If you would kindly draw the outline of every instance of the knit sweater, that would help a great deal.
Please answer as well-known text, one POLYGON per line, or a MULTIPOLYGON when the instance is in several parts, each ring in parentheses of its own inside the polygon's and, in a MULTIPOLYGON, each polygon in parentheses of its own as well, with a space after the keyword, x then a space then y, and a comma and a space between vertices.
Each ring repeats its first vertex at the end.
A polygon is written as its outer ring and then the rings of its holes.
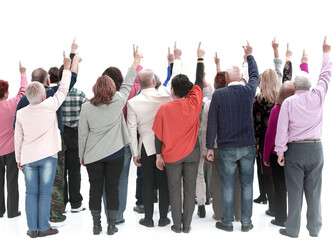
POLYGON ((207 149, 213 149, 216 135, 218 135, 217 143, 219 148, 223 149, 226 148, 232 148, 249 146, 255 144, 253 120, 252 112, 253 104, 259 77, 257 66, 254 57, 251 55, 247 57, 249 76, 249 81, 245 86, 241 85, 232 85, 215 91, 213 95, 209 111, 207 130, 206 145, 207 149))
POLYGON ((110 104, 106 104, 95 106, 88 101, 82 105, 79 121, 79 157, 83 159, 85 164, 89 164, 95 162, 111 155, 122 149, 125 146, 130 144, 130 141, 127 126, 125 122, 123 111, 124 106, 125 106, 137 73, 136 69, 129 68, 128 72, 123 83, 120 88, 120 90, 115 93, 110 104))

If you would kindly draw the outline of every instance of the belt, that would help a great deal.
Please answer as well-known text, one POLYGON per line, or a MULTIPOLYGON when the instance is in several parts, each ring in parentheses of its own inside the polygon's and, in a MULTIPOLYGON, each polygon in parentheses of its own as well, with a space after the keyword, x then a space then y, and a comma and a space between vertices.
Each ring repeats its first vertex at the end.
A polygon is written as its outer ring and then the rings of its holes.
POLYGON ((297 141, 293 141, 290 143, 314 143, 321 142, 321 139, 304 139, 306 140, 297 141))

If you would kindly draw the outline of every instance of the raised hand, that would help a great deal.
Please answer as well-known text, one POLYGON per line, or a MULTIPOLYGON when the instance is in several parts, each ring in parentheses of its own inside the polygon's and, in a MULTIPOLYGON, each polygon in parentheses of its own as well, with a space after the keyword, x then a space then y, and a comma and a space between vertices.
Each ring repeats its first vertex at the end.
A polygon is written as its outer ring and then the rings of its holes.
POLYGON ((220 65, 220 59, 217 55, 217 52, 215 52, 214 61, 216 65, 220 65))
POLYGON ((292 52, 289 48, 289 43, 287 43, 286 58, 286 62, 289 61, 291 61, 292 53, 292 52))
POLYGON ((64 70, 70 70, 71 63, 71 59, 67 57, 66 58, 65 51, 63 51, 63 59, 64 57, 63 61, 64 65, 64 70))
POLYGON ((71 53, 74 53, 75 54, 78 48, 78 44, 76 42, 76 38, 74 38, 74 39, 71 46, 71 53))
POLYGON ((331 48, 331 46, 327 44, 326 40, 327 42, 327 36, 326 36, 323 43, 323 52, 326 53, 330 52, 331 48))
POLYGON ((176 43, 176 42, 175 40, 174 47, 174 53, 175 59, 181 59, 182 51, 181 50, 177 48, 176 43))
POLYGON ((21 61, 19 61, 19 69, 21 76, 25 76, 26 74, 26 68, 21 65, 21 61))
POLYGON ((301 63, 308 63, 308 56, 305 52, 305 48, 303 51, 302 59, 301 57, 301 63))
POLYGON ((167 57, 168 61, 168 65, 172 65, 170 64, 174 62, 174 57, 175 59, 174 54, 170 53, 170 47, 168 47, 168 53, 167 57))
POLYGON ((137 69, 138 65, 140 65, 140 62, 143 57, 143 56, 140 52, 139 54, 138 47, 137 45, 136 47, 134 43, 133 46, 133 52, 134 60, 131 67, 135 69, 137 69))
POLYGON ((247 40, 247 44, 248 45, 244 46, 243 47, 246 57, 252 54, 253 49, 250 45, 248 41, 247 40))
POLYGON ((201 43, 200 41, 198 46, 197 53, 197 57, 200 58, 204 58, 205 52, 202 48, 201 50, 201 43))
POLYGON ((274 58, 279 58, 279 56, 278 49, 279 45, 276 41, 276 36, 272 42, 272 47, 274 51, 274 58))
POLYGON ((73 60, 73 62, 80 63, 82 60, 81 56, 77 53, 74 57, 73 60))

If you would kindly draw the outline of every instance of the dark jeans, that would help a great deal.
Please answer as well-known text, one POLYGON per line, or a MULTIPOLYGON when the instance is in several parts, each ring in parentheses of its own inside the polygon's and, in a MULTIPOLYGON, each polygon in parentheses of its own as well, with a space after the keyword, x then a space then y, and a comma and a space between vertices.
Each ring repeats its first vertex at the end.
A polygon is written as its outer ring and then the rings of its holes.
POLYGON ((283 223, 286 221, 287 215, 287 205, 286 192, 286 188, 284 172, 284 167, 280 166, 277 161, 278 158, 276 154, 270 154, 270 160, 272 171, 272 176, 274 187, 274 202, 275 220, 279 222, 283 223))
POLYGON ((79 208, 83 199, 80 193, 81 183, 81 167, 78 154, 78 129, 74 128, 66 127, 65 125, 64 130, 63 139, 64 137, 64 143, 66 147, 65 156, 65 168, 64 177, 65 181, 64 188, 64 200, 65 206, 69 201, 72 208, 79 208))
POLYGON ((142 183, 142 167, 137 167, 137 171, 136 186, 136 194, 135 196, 137 200, 136 203, 137 206, 143 204, 142 183))
POLYGON ((0 216, 4 214, 6 210, 5 205, 5 195, 4 191, 5 175, 6 171, 7 189, 7 213, 8 217, 14 216, 18 211, 19 196, 18 187, 18 170, 14 152, 1 156, 0 157, 0 216))
POLYGON ((146 151, 143 144, 141 152, 142 174, 143 191, 143 195, 145 214, 145 219, 152 219, 153 215, 154 205, 154 190, 156 185, 159 190, 159 208, 160 218, 166 218, 168 213, 169 199, 168 188, 166 170, 160 171, 162 170, 157 169, 156 164, 156 155, 147 156, 146 151))
POLYGON ((194 212, 195 204, 196 181, 200 156, 200 148, 197 140, 195 147, 189 155, 182 159, 176 162, 172 163, 165 163, 167 175, 171 209, 173 222, 175 227, 181 227, 181 222, 183 225, 183 227, 189 227, 191 224, 193 212, 194 212), (181 185, 181 179, 183 179, 183 200, 182 202, 181 185))
POLYGON ((285 159, 286 163, 284 171, 285 171, 285 178, 288 195, 288 216, 285 224, 287 233, 288 233, 294 236, 298 236, 300 228, 301 211, 302 205, 303 193, 304 191, 307 204, 307 228, 310 234, 316 235, 320 232, 322 225, 321 202, 322 171, 324 162, 322 145, 321 141, 316 143, 288 143, 288 149, 285 153, 285 159))
POLYGON ((90 183, 90 193, 89 206, 90 210, 101 210, 101 199, 103 192, 103 185, 105 180, 105 187, 107 202, 107 210, 118 210, 119 206, 119 194, 118 188, 120 176, 123 168, 124 162, 124 154, 122 156, 116 159, 109 159, 105 158, 103 159, 86 165, 90 183))

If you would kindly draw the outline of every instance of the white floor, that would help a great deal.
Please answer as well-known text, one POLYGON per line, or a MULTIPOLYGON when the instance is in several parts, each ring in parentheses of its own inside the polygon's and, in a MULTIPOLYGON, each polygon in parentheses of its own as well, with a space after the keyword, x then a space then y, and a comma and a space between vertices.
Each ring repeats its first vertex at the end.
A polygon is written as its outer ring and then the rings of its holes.
MULTIPOLYGON (((98 236, 92 236, 92 222, 90 212, 86 210, 80 213, 73 214, 67 211, 67 219, 63 226, 58 227, 59 231, 58 235, 47 237, 51 239, 80 239, 84 238, 103 239, 111 238, 124 239, 129 239, 129 237, 141 239, 169 239, 173 238, 178 239, 202 239, 214 237, 241 239, 251 238, 252 239, 282 239, 286 238, 278 233, 280 227, 273 226, 270 222, 272 218, 263 214, 267 208, 267 205, 254 204, 252 221, 253 219, 254 229, 247 233, 240 232, 240 223, 234 223, 234 232, 228 233, 215 228, 215 222, 212 218, 213 213, 211 205, 206 206, 207 217, 201 220, 197 215, 197 206, 194 213, 191 232, 188 234, 183 233, 177 234, 170 230, 170 225, 163 228, 157 226, 159 216, 156 203, 155 206, 154 220, 156 225, 154 228, 149 228, 139 225, 138 221, 143 217, 143 214, 139 214, 133 211, 135 199, 135 166, 131 163, 129 182, 128 205, 125 214, 125 223, 118 226, 119 232, 112 236, 106 235, 106 221, 103 215, 102 222, 103 232, 98 236)), ((26 235, 27 227, 25 215, 24 194, 25 189, 23 175, 20 173, 20 190, 21 196, 20 204, 21 216, 13 219, 8 219, 7 216, 0 219, 0 239, 18 239, 29 238, 26 235)), ((323 183, 323 197, 322 201, 323 211, 323 228, 318 239, 329 239, 333 222, 331 217, 334 213, 332 205, 330 202, 332 189, 331 184, 333 178, 330 171, 333 164, 325 164, 323 183)), ((88 196, 89 184, 86 170, 82 167, 82 191, 85 206, 88 207, 88 196)), ((310 238, 306 229, 305 207, 302 214, 300 239, 310 238)), ((257 180, 255 175, 254 182, 254 197, 258 196, 257 180)))

